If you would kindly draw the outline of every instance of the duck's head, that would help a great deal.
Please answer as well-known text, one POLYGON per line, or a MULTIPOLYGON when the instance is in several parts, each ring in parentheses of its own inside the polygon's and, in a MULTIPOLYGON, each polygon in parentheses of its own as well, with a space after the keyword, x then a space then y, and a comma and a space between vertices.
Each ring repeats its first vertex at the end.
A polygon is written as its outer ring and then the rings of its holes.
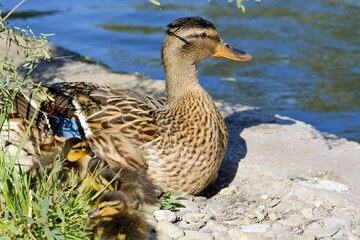
POLYGON ((97 207, 95 210, 90 213, 89 212, 88 218, 93 219, 105 217, 115 217, 115 216, 124 214, 128 209, 126 202, 126 200, 123 195, 120 192, 116 191, 109 191, 111 192, 107 192, 103 193, 98 202, 97 207))
POLYGON ((162 56, 164 64, 165 66, 170 57, 175 56, 188 59, 195 64, 204 59, 212 56, 226 58, 237 61, 248 61, 252 59, 251 55, 240 50, 234 48, 221 39, 218 34, 214 25, 209 21, 199 17, 189 17, 185 18, 178 18, 168 25, 168 27, 162 49, 162 56))
POLYGON ((68 161, 73 162, 77 161, 89 153, 89 151, 88 144, 80 138, 73 137, 66 140, 64 146, 61 156, 63 159, 67 159, 68 161))

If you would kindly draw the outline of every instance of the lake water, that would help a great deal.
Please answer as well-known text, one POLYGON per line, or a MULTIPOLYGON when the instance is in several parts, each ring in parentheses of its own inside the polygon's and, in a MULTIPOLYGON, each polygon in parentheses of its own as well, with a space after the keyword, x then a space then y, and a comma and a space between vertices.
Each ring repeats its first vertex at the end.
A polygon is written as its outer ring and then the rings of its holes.
MULTIPOLYGON (((200 82, 215 99, 259 107, 267 111, 292 117, 313 125, 320 130, 360 142, 360 0, 307 0, 254 1, 244 2, 246 9, 245 15, 232 4, 228 4, 226 0, 210 1, 161 1, 163 10, 159 10, 146 0, 127 1, 103 0, 91 1, 79 0, 75 1, 33 0, 25 2, 10 21, 12 25, 24 27, 31 26, 35 33, 56 33, 50 39, 54 44, 93 58, 104 63, 117 71, 130 72, 140 72, 156 79, 165 79, 160 58, 160 49, 166 25, 178 17, 191 16, 201 16, 214 22, 222 38, 232 45, 253 55, 253 61, 242 63, 219 59, 208 59, 199 65, 200 82)), ((4 11, 11 9, 18 1, 9 0, 2 3, 4 11)))

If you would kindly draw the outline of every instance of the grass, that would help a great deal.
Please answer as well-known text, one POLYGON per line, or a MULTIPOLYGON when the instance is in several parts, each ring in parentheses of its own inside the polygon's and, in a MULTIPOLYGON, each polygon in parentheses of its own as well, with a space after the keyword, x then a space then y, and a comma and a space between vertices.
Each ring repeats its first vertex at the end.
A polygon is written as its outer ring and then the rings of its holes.
POLYGON ((41 173, 40 178, 36 178, 32 172, 27 173, 21 170, 17 164, 17 157, 11 155, 6 151, 0 154, 0 180, 2 184, 0 191, 1 195, 0 222, 0 239, 88 239, 87 235, 92 231, 87 226, 87 212, 84 210, 91 200, 85 190, 77 190, 77 175, 72 171, 68 171, 66 181, 61 181, 62 167, 59 159, 56 155, 50 171, 40 168, 41 173))

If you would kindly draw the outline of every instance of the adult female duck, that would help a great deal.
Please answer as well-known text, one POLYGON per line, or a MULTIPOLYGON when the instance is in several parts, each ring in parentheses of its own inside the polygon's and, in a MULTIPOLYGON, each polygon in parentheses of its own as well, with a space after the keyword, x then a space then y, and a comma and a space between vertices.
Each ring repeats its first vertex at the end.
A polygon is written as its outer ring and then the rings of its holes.
POLYGON ((106 87, 102 87, 92 83, 59 83, 43 88, 47 93, 54 98, 55 102, 42 103, 41 110, 46 114, 68 118, 75 118, 79 124, 78 128, 89 143, 92 151, 99 157, 107 161, 111 166, 116 168, 120 166, 144 171, 150 180, 165 191, 175 189, 188 194, 197 194, 215 180, 227 146, 227 130, 222 116, 209 95, 200 85, 197 78, 197 64, 202 60, 212 56, 226 58, 237 61, 249 61, 252 57, 248 54, 236 49, 227 44, 219 37, 215 27, 211 22, 199 17, 190 17, 174 20, 168 27, 162 48, 162 60, 166 74, 166 88, 167 96, 165 101, 153 99, 130 90, 117 90, 106 87))

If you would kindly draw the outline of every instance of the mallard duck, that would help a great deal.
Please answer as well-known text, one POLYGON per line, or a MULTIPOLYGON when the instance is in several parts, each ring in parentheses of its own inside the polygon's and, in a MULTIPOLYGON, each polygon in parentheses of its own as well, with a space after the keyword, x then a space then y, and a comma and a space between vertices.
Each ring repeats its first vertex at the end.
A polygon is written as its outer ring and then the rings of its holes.
MULTIPOLYGON (((78 135, 85 138, 95 155, 106 161, 114 168, 124 167, 130 169, 143 171, 154 184, 161 187, 164 191, 177 190, 187 194, 198 194, 215 180, 226 150, 227 142, 227 130, 222 116, 209 95, 200 85, 197 76, 197 64, 202 60, 211 56, 226 58, 237 61, 247 61, 252 59, 251 55, 232 47, 220 38, 214 25, 209 21, 199 17, 178 18, 169 24, 162 47, 161 54, 166 76, 166 101, 157 100, 127 89, 118 90, 98 85, 94 83, 58 83, 43 87, 43 91, 50 95, 55 101, 40 102, 33 100, 33 104, 23 104, 18 112, 25 112, 22 116, 27 116, 28 108, 37 104, 41 110, 38 118, 42 119, 44 115, 48 116, 48 132, 42 134, 45 143, 52 142, 48 139, 49 135, 58 133, 65 125, 76 130, 78 135), (57 118, 62 120, 53 120, 57 118)), ((42 142, 37 140, 36 147, 45 151, 51 147, 42 148, 42 142)))
POLYGON ((90 220, 89 225, 93 230, 93 239, 109 240, 111 239, 132 240, 138 240, 149 239, 151 228, 146 222, 143 215, 139 211, 134 211, 128 208, 128 202, 122 193, 114 191, 116 192, 107 192, 102 195, 98 201, 97 208, 88 215, 90 220))

